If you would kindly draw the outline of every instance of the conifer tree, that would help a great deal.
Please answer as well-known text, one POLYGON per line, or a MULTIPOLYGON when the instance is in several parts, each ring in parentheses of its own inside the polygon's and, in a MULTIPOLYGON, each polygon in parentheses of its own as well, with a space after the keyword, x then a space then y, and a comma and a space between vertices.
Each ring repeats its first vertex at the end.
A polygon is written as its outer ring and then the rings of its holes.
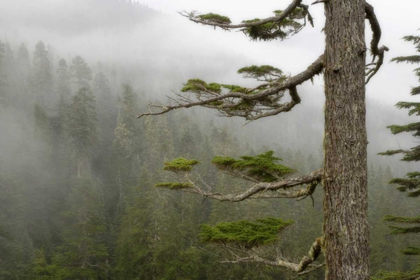
POLYGON ((31 67, 30 62, 29 56, 29 52, 25 44, 22 43, 19 47, 18 51, 17 52, 18 67, 20 68, 20 71, 25 72, 29 71, 31 67))
POLYGON ((93 86, 92 90, 96 98, 99 124, 101 128, 101 140, 104 146, 105 144, 105 149, 111 145, 114 137, 115 121, 117 117, 117 108, 115 105, 115 101, 112 97, 109 82, 106 76, 103 72, 100 72, 95 75, 93 82, 93 86))
POLYGON ((48 97, 50 97, 52 84, 52 74, 51 65, 48 52, 43 42, 39 41, 36 45, 35 50, 33 56, 33 80, 35 95, 36 93, 35 99, 38 103, 43 104, 47 101, 48 97))
POLYGON ((148 172, 143 168, 141 175, 141 184, 133 188, 130 193, 130 198, 128 204, 124 210, 124 214, 121 220, 121 225, 119 231, 116 248, 117 260, 116 270, 117 278, 122 280, 129 279, 146 279, 152 275, 152 247, 151 249, 152 241, 150 232, 153 218, 150 214, 152 207, 152 195, 149 187, 150 181, 148 172))
MULTIPOLYGON (((299 274, 305 274, 314 269, 313 265, 322 251, 325 257, 326 279, 369 279, 369 235, 367 217, 367 151, 365 86, 382 66, 387 46, 379 47, 381 29, 372 6, 363 0, 331 0, 314 2, 325 6, 326 21, 324 31, 326 38, 325 52, 304 71, 294 76, 288 76, 279 68, 267 65, 239 68, 238 73, 263 83, 253 88, 209 82, 198 79, 189 79, 172 104, 165 106, 153 104, 153 108, 161 110, 138 115, 161 115, 177 109, 199 106, 217 110, 220 115, 228 117, 244 117, 248 122, 290 111, 301 102, 297 87, 317 75, 324 74, 326 102, 325 113, 324 168, 304 176, 291 178, 292 169, 280 164, 279 159, 269 152, 252 157, 244 156, 240 158, 216 157, 212 161, 221 171, 254 183, 253 187, 239 194, 222 195, 201 186, 188 174, 199 161, 181 158, 165 163, 165 169, 181 175, 185 181, 161 183, 157 186, 198 194, 204 197, 222 201, 237 202, 250 198, 284 197, 295 198, 311 196, 319 182, 323 184, 325 192, 324 205, 324 235, 315 240, 306 256, 298 263, 283 259, 270 260, 261 258, 252 248, 259 247, 277 239, 278 234, 291 223, 281 219, 264 219, 254 222, 224 224, 205 228, 204 240, 243 248, 243 254, 231 262, 257 262, 287 268, 299 274), (366 66, 365 19, 369 21, 373 34, 369 50, 374 60, 366 66), (289 103, 282 101, 287 92, 290 97, 289 103), (303 185, 307 186, 293 191, 288 189, 303 185)), ((247 20, 234 25, 228 17, 216 14, 180 13, 193 22, 226 30, 239 29, 252 40, 283 40, 303 29, 307 23, 314 23, 308 7, 299 0, 293 0, 286 9, 274 11, 273 17, 247 20)), ((316 264, 316 269, 324 264, 316 264)))
POLYGON ((75 87, 76 92, 77 91, 83 88, 89 88, 90 86, 90 82, 92 79, 92 72, 90 68, 84 59, 80 56, 77 56, 72 59, 69 69, 72 81, 75 87))
POLYGON ((89 177, 76 179, 68 201, 69 205, 69 211, 63 213, 66 220, 66 228, 64 234, 64 241, 63 245, 59 247, 53 259, 52 265, 50 269, 56 279, 109 279, 110 268, 108 264, 108 253, 104 242, 105 230, 106 230, 104 218, 103 201, 100 190, 89 177))
POLYGON ((67 119, 66 129, 70 139, 70 143, 73 150, 73 156, 77 163, 77 177, 87 176, 90 177, 90 167, 92 158, 96 152, 96 148, 99 143, 96 106, 94 97, 88 88, 81 88, 78 92, 72 99, 72 103, 69 107, 67 119))
MULTIPOLYGON (((406 217, 387 215, 385 221, 401 224, 398 226, 390 226, 392 230, 392 234, 402 235, 409 234, 420 234, 420 216, 416 217, 406 217)), ((410 172, 406 174, 405 178, 394 178, 389 182, 398 186, 397 189, 402 192, 406 192, 408 197, 415 198, 420 198, 420 172, 410 172)), ((380 154, 389 156, 399 154, 403 155, 401 161, 412 162, 416 162, 420 161, 420 145, 407 149, 390 150, 380 154)), ((416 122, 405 125, 392 125, 388 126, 393 135, 405 132, 411 133, 415 137, 420 136, 420 122, 416 122)), ((420 102, 400 102, 395 105, 400 109, 409 109, 409 115, 420 116, 420 102)), ((393 58, 392 61, 399 63, 420 64, 420 54, 418 55, 404 56, 393 58)), ((420 36, 405 36, 404 40, 412 43, 415 47, 417 52, 420 53, 420 36)), ((403 253, 407 255, 420 255, 420 248, 416 247, 409 247, 403 250, 403 253)), ((415 96, 420 94, 420 86, 411 88, 411 95, 415 96)), ((416 68, 414 71, 420 82, 420 68, 416 68)), ((414 273, 409 273, 410 279, 415 279, 414 273)), ((417 277, 420 277, 420 271, 417 271, 417 277)))
POLYGON ((117 182, 119 186, 119 197, 127 195, 127 189, 134 186, 137 184, 138 178, 137 171, 139 170, 140 166, 139 158, 140 148, 138 141, 140 136, 140 131, 138 123, 135 122, 134 118, 137 108, 136 104, 137 104, 136 96, 131 86, 127 84, 123 84, 123 98, 119 109, 118 122, 115 131, 115 139, 113 145, 113 149, 117 157, 117 182))
POLYGON ((57 89, 61 99, 61 97, 66 101, 68 101, 70 97, 71 90, 70 85, 70 75, 68 65, 65 59, 60 59, 58 64, 57 73, 57 89))
POLYGON ((29 92, 32 81, 32 68, 29 56, 29 52, 26 46, 22 43, 19 47, 17 54, 16 60, 17 68, 17 73, 16 78, 18 79, 17 86, 16 98, 17 100, 16 104, 21 108, 27 109, 32 107, 33 99, 28 97, 27 93, 29 92))

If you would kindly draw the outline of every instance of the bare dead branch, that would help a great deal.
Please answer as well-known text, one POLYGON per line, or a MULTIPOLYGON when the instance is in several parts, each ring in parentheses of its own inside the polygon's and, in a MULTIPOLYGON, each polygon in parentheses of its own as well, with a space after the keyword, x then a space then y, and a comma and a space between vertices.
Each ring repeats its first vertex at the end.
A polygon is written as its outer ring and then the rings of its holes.
POLYGON ((381 27, 374 11, 373 6, 366 2, 366 7, 365 9, 366 13, 366 17, 369 21, 371 28, 373 34, 371 44, 371 53, 373 57, 372 61, 373 62, 367 65, 373 67, 368 70, 367 75, 366 85, 374 77, 379 70, 383 64, 385 52, 390 50, 385 46, 379 47, 380 40, 382 35, 381 27), (376 57, 378 59, 376 62, 376 57))

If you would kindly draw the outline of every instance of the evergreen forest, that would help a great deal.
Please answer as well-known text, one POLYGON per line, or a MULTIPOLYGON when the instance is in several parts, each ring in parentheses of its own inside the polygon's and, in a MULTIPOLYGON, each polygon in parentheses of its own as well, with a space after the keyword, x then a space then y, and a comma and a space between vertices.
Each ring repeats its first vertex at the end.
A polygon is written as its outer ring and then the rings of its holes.
MULTIPOLYGON (((323 102, 304 92, 306 98, 294 112, 246 124, 238 118, 218 118, 212 110, 197 108, 175 111, 158 116, 136 117, 151 110, 150 104, 167 104, 172 92, 197 85, 184 83, 195 75, 210 80, 223 79, 231 69, 251 60, 243 55, 225 56, 218 44, 214 54, 197 55, 191 42, 169 51, 173 31, 179 27, 166 23, 174 17, 137 3, 114 0, 90 0, 80 4, 87 12, 91 4, 104 14, 113 11, 121 16, 108 19, 94 13, 78 22, 48 14, 64 35, 52 32, 48 22, 34 16, 19 28, 13 25, 21 19, 4 16, 9 25, 1 26, 0 41, 0 280, 127 280, 294 279, 296 275, 293 271, 261 263, 245 262, 231 263, 237 256, 238 247, 226 246, 227 238, 243 238, 244 244, 262 256, 284 256, 297 262, 323 230, 323 188, 300 199, 251 199, 238 203, 222 202, 199 195, 176 191, 192 187, 187 183, 179 183, 177 170, 191 171, 196 181, 201 182, 215 193, 241 193, 252 186, 252 182, 232 177, 226 170, 233 166, 241 170, 251 167, 250 176, 260 176, 266 182, 272 182, 271 174, 257 168, 261 162, 283 176, 301 176, 323 168, 323 102), (223 236, 223 228, 235 235, 235 227, 254 229, 260 239, 252 239, 241 232, 236 236, 223 236), (113 36, 131 36, 133 28, 142 41, 111 42, 113 36), (90 47, 86 37, 98 35, 106 37, 101 44, 90 47), (165 29, 161 45, 152 48, 148 43, 156 43, 159 28, 165 29), (28 24, 45 31, 32 33, 28 24), (70 36, 67 43, 60 36, 70 36)), ((400 104, 398 109, 391 104, 367 97, 369 226, 370 230, 370 268, 373 279, 413 279, 407 273, 418 270, 420 237, 394 223, 418 223, 419 170, 417 149, 411 157, 402 162, 398 155, 417 143, 410 133, 419 133, 417 127, 407 127, 419 114, 418 104, 400 104)), ((298 279, 324 279, 324 269, 318 269, 298 279)), ((417 37, 405 43, 413 55, 420 48, 417 37)), ((399 93, 398 101, 408 97, 410 84, 406 84, 407 91, 399 93)), ((388 58, 385 67, 401 67, 388 58)), ((413 76, 410 66, 403 73, 413 76)), ((399 37, 415 32, 415 27, 399 37)), ((395 62, 407 62, 402 57, 395 62)))

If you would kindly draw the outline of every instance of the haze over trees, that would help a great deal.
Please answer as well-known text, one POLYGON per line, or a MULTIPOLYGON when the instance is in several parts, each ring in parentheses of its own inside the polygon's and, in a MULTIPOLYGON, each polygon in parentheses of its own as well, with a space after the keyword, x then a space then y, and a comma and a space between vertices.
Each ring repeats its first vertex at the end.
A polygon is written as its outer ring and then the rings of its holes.
MULTIPOLYGON (((317 238, 323 236, 323 190, 320 186, 303 200, 289 199, 248 199, 238 203, 221 203, 210 196, 221 198, 228 193, 242 194, 260 180, 266 185, 294 178, 305 178, 310 172, 323 169, 323 100, 307 86, 298 87, 302 102, 288 113, 243 125, 243 120, 215 118, 212 110, 198 108, 152 117, 135 118, 140 113, 149 112, 148 103, 165 104, 172 88, 179 88, 192 73, 207 80, 233 79, 235 85, 239 80, 229 72, 235 67, 258 62, 242 54, 234 54, 212 45, 212 52, 196 53, 202 48, 189 42, 168 47, 167 42, 182 34, 168 34, 185 27, 167 15, 138 4, 114 0, 74 0, 63 10, 63 1, 50 2, 49 13, 42 9, 30 14, 0 8, 1 27, 0 46, 0 279, 148 279, 290 279, 297 276, 295 271, 262 263, 236 262, 239 254, 252 252, 266 260, 280 259, 295 264, 301 261, 317 238), (190 187, 192 183, 203 184, 204 197, 165 189, 190 187), (180 180, 162 169, 166 166, 166 170, 191 169, 192 182, 180 180), (213 234, 224 227, 234 231, 233 239, 241 239, 234 244, 225 242, 226 235, 213 234), (236 230, 245 227, 252 229, 247 236, 236 230), (200 160, 199 164, 194 161, 173 160, 181 157, 200 160), (246 176, 248 180, 232 177, 232 174, 246 176), (210 239, 218 240, 218 247, 210 239)), ((404 248, 419 246, 418 235, 409 238, 391 235, 387 223, 382 222, 383 216, 414 217, 418 216, 418 201, 398 191, 387 182, 419 168, 414 163, 404 164, 393 158, 379 157, 376 153, 396 144, 384 126, 394 123, 408 123, 410 118, 389 106, 368 98, 369 166, 368 175, 370 242, 370 274, 375 275, 381 271, 415 271, 419 259, 399 253, 404 248)), ((267 70, 273 79, 290 80, 289 72, 275 68, 242 68, 241 74, 256 77, 254 70, 267 70)), ((222 84, 221 94, 256 86, 250 79, 241 87, 222 84)), ((325 271, 321 268, 301 276, 300 279, 322 279, 325 271)), ((316 181, 302 188, 302 194, 309 194, 315 187, 316 181)), ((192 90, 203 81, 185 83, 185 90, 192 90)), ((402 146, 411 143, 411 137, 397 136, 402 146)), ((279 197, 297 193, 293 189, 279 190, 279 197)), ((35 0, 22 7, 36 8, 35 0)), ((288 93, 285 89, 283 100, 289 102, 288 93)), ((241 103, 240 109, 253 108, 241 103)), ((316 265, 324 262, 321 254, 316 265)), ((321 174, 314 172, 309 180, 321 174)), ((209 87, 217 90, 217 83, 209 87)), ((316 76, 314 89, 319 84, 316 76)), ((270 190, 260 195, 270 195, 270 190)))

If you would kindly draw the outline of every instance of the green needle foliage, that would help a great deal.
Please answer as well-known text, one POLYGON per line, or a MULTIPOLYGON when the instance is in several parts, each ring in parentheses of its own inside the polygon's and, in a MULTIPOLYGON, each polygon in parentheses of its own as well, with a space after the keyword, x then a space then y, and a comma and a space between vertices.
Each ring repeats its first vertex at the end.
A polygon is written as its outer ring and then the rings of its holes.
POLYGON ((181 90, 183 92, 207 91, 218 93, 222 92, 221 91, 221 85, 216 83, 212 83, 208 84, 204 81, 199 79, 190 79, 181 90))
POLYGON ((240 171, 245 172, 247 176, 266 182, 272 182, 278 180, 279 177, 283 177, 294 172, 294 170, 286 166, 276 163, 282 159, 273 156, 274 151, 270 151, 253 157, 251 156, 242 156, 240 160, 235 159, 230 157, 222 157, 218 156, 213 158, 212 163, 218 168, 223 170, 240 171))
POLYGON ((157 187, 166 188, 172 190, 177 190, 189 188, 191 188, 194 186, 190 183, 186 183, 172 182, 166 182, 162 183, 159 183, 154 186, 157 187))
MULTIPOLYGON (((297 33, 305 26, 297 20, 301 20, 305 18, 307 14, 303 9, 297 8, 286 18, 279 22, 269 22, 265 24, 251 27, 245 29, 243 32, 253 40, 261 40, 266 41, 278 39, 283 40, 289 36, 297 33)), ((243 21, 245 23, 249 23, 261 21, 257 17, 256 19, 243 21)), ((283 12, 281 10, 277 10, 273 12, 277 16, 283 12)))
POLYGON ((245 74, 243 75, 247 78, 252 78, 256 79, 273 76, 277 78, 286 77, 283 75, 283 71, 279 69, 269 65, 265 65, 259 66, 252 65, 252 66, 245 67, 238 70, 239 75, 240 74, 245 74))
POLYGON ((228 222, 220 223, 214 227, 204 224, 200 235, 203 242, 212 242, 224 245, 228 244, 237 246, 243 248, 249 249, 277 241, 279 238, 279 233, 287 227, 291 225, 294 221, 287 221, 275 218, 267 218, 265 219, 259 219, 254 222, 243 220, 235 222, 228 222))
MULTIPOLYGON (((408 192, 409 197, 420 197, 420 172, 410 172, 412 173, 407 173, 405 178, 395 178, 389 183, 398 185, 397 189, 402 192, 408 192)), ((391 234, 407 234, 420 233, 420 218, 408 218, 388 215, 384 220, 390 222, 411 225, 411 227, 390 226, 392 231, 391 234)), ((403 154, 402 161, 420 161, 420 145, 407 150, 391 150, 380 154, 383 155, 388 155, 403 154)), ((420 122, 418 122, 405 125, 392 125, 388 127, 394 135, 404 132, 409 132, 415 137, 420 136, 420 122)), ((395 106, 401 109, 408 109, 410 117, 412 115, 420 116, 420 103, 414 102, 400 102, 395 106)), ((407 63, 416 64, 420 63, 420 55, 412 55, 414 56, 395 57, 392 61, 399 63, 403 62, 407 63)), ((404 40, 413 43, 418 53, 420 53, 420 36, 405 36, 404 40)), ((403 251, 404 254, 411 255, 420 255, 420 248, 409 247, 403 251)), ((386 279, 415 279, 413 278, 406 278, 401 277, 396 274, 391 278, 383 278, 386 279)), ((412 96, 420 93, 420 88, 418 87, 411 91, 412 96)), ((420 82, 420 67, 414 70, 420 82)), ((417 277, 420 273, 417 270, 417 277)))
POLYGON ((190 160, 180 157, 169 162, 165 162, 164 170, 168 171, 177 172, 188 172, 192 170, 193 166, 194 166, 200 163, 196 160, 190 160))
POLYGON ((409 255, 420 255, 420 248, 412 247, 408 247, 402 251, 404 254, 409 255))
POLYGON ((209 23, 224 24, 230 24, 231 22, 231 21, 228 17, 217 14, 212 13, 208 13, 208 14, 199 15, 198 18, 209 23))

